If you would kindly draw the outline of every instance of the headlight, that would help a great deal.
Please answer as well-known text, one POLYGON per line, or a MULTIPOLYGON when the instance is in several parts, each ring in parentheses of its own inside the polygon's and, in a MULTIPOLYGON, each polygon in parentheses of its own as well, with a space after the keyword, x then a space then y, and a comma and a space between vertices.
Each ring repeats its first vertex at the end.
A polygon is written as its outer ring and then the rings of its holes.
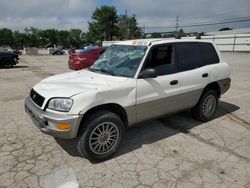
POLYGON ((64 98, 53 98, 51 99, 50 100, 48 106, 48 108, 53 110, 67 112, 70 110, 73 104, 73 100, 72 99, 64 98))

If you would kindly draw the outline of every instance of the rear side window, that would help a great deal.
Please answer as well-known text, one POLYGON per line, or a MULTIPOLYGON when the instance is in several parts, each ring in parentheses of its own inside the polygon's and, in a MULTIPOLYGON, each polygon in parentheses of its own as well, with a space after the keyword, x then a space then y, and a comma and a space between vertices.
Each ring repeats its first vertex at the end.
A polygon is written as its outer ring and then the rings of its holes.
POLYGON ((216 51, 214 47, 211 43, 199 43, 200 49, 203 59, 204 63, 203 66, 212 64, 219 63, 219 58, 216 51))
POLYGON ((96 50, 96 48, 92 48, 91 47, 84 49, 85 50, 78 52, 81 54, 87 54, 92 52, 96 50))
POLYGON ((175 52, 177 61, 176 66, 177 72, 179 72, 191 70, 196 68, 197 67, 196 62, 196 60, 193 48, 192 43, 176 43, 175 46, 175 52))

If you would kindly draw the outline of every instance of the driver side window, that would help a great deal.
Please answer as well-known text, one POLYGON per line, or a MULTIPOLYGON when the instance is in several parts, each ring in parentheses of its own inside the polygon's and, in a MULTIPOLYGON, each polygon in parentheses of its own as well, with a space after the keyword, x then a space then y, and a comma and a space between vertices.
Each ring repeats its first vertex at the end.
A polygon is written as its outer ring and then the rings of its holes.
POLYGON ((164 75, 171 74, 175 71, 173 70, 174 66, 174 58, 172 45, 161 45, 159 46, 153 47, 149 53, 146 61, 144 67, 144 69, 150 68, 154 68, 158 74, 160 76, 164 75))

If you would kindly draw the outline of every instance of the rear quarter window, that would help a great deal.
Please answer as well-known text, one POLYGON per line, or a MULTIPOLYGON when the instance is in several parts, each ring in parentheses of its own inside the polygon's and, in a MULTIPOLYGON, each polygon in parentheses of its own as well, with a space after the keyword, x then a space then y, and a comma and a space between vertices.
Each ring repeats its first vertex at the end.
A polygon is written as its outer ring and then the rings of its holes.
POLYGON ((219 63, 219 61, 220 61, 217 53, 214 47, 211 43, 201 43, 203 42, 199 43, 200 50, 203 58, 203 66, 212 64, 219 63))

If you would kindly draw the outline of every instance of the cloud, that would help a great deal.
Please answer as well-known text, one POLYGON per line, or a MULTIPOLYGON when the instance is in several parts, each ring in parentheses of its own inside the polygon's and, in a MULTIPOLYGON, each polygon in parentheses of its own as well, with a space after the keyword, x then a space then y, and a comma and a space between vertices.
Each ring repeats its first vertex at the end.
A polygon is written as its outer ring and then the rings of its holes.
MULTIPOLYGON (((64 29, 79 28, 87 31, 88 23, 95 8, 104 4, 117 6, 118 14, 124 14, 126 9, 130 15, 135 14, 138 22, 140 26, 145 25, 148 32, 159 31, 170 31, 176 28, 162 29, 148 28, 152 27, 175 26, 176 22, 176 16, 179 16, 179 25, 186 25, 224 20, 229 18, 250 17, 250 1, 248 0, 222 0, 156 0, 103 0, 39 0, 0 0, 0 28, 6 27, 19 30, 31 26, 44 29, 49 28, 64 29)), ((237 23, 212 26, 206 27, 184 28, 184 30, 189 32, 194 31, 210 31, 217 30, 222 27, 230 27, 234 28, 241 27, 250 27, 250 22, 243 23, 237 23)))
POLYGON ((52 0, 54 1, 48 0, 37 1, 35 0, 13 0, 9 1, 0 1, 0 28, 7 27, 14 29, 22 29, 32 26, 40 28, 56 28, 61 29, 80 28, 86 30, 87 26, 87 21, 96 7, 95 1, 91 0, 52 0))
MULTIPOLYGON (((113 4, 119 9, 117 10, 125 11, 126 8, 129 14, 136 14, 139 24, 148 27, 175 26, 176 22, 176 17, 179 16, 179 25, 186 25, 200 23, 220 21, 221 20, 231 18, 237 18, 245 16, 250 16, 250 0, 238 0, 237 2, 234 0, 213 0, 215 1, 207 0, 167 0, 157 0, 153 1, 149 0, 132 0, 134 1, 122 0, 118 1, 112 0, 113 4)), ((218 28, 224 25, 220 25, 218 26, 214 26, 199 28, 187 28, 187 30, 202 29, 208 30, 218 28)), ((237 27, 242 25, 240 24, 227 24, 230 26, 234 26, 237 27)), ((250 28, 250 22, 247 24, 241 24, 245 26, 248 25, 250 28)), ((170 28, 165 30, 171 30, 170 28)))
POLYGON ((4 20, 0 20, 0 26, 3 28, 10 28, 14 30, 22 30, 25 28, 33 27, 41 29, 45 29, 52 28, 62 30, 68 30, 76 28, 83 29, 81 30, 86 31, 88 27, 88 23, 87 20, 81 17, 75 18, 68 18, 60 19, 57 17, 42 17, 36 18, 32 17, 28 17, 26 18, 9 18, 4 20))

